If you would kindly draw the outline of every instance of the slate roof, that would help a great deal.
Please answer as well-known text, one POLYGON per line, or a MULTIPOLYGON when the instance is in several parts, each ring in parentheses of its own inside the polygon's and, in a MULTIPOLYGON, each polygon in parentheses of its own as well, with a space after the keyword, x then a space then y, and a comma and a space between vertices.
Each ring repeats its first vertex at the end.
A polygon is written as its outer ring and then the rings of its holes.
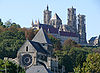
POLYGON ((42 46, 40 43, 28 40, 37 51, 38 52, 44 53, 45 54, 49 54, 42 46))
POLYGON ((96 36, 97 37, 93 37, 88 41, 93 41, 98 37, 96 36))
POLYGON ((40 24, 40 27, 38 28, 42 28, 41 27, 47 32, 48 32, 48 28, 50 33, 58 34, 58 29, 53 27, 54 26, 52 26, 45 24, 40 24))
MULTIPOLYGON (((58 29, 53 27, 53 26, 45 24, 40 24, 40 27, 38 28, 43 28, 43 30, 45 30, 48 34, 48 30, 49 28, 49 32, 53 34, 58 34, 59 29, 58 31, 58 29)), ((61 36, 67 36, 74 37, 78 37, 78 34, 71 32, 59 31, 61 32, 59 32, 61 36)))
POLYGON ((63 36, 69 36, 70 38, 70 36, 74 37, 78 37, 79 36, 75 33, 69 32, 60 31, 60 35, 63 36))
POLYGON ((56 12, 53 17, 52 16, 51 20, 54 19, 54 20, 59 19, 61 20, 59 16, 58 16, 56 12))
POLYGON ((51 42, 47 35, 43 29, 44 28, 41 28, 32 40, 33 41, 41 43, 46 43, 51 44, 51 42))
POLYGON ((28 70, 27 68, 26 73, 52 73, 52 72, 43 66, 42 65, 40 66, 31 66, 28 70))

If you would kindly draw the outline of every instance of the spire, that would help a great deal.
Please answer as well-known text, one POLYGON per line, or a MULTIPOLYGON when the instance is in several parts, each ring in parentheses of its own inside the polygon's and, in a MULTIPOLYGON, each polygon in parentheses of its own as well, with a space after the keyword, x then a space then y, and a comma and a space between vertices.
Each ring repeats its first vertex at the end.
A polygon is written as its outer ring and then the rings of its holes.
POLYGON ((32 19, 32 21, 32 27, 34 24, 32 19))
POLYGON ((40 24, 40 22, 38 18, 37 24, 40 24))
POLYGON ((47 6, 47 10, 49 10, 48 4, 47 6))
POLYGON ((72 8, 73 10, 73 5, 72 8))
POLYGON ((35 19, 35 24, 37 24, 37 21, 35 19))

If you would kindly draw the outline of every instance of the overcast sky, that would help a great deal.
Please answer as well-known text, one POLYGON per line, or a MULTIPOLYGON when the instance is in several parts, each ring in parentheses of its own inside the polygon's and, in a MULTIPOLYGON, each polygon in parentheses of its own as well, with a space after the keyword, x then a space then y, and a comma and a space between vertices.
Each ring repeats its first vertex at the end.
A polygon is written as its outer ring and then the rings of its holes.
POLYGON ((72 6, 77 9, 76 10, 77 16, 80 12, 80 14, 86 15, 86 21, 87 35, 87 39, 90 39, 91 37, 100 35, 100 0, 0 0, 0 17, 2 20, 4 22, 10 19, 13 21, 11 22, 15 22, 21 25, 21 27, 31 27, 32 18, 33 20, 34 21, 39 19, 42 24, 43 22, 43 10, 46 9, 47 4, 49 5, 49 9, 52 11, 52 15, 54 15, 54 13, 57 13, 62 20, 64 25, 65 24, 67 23, 67 9, 72 7, 72 6))

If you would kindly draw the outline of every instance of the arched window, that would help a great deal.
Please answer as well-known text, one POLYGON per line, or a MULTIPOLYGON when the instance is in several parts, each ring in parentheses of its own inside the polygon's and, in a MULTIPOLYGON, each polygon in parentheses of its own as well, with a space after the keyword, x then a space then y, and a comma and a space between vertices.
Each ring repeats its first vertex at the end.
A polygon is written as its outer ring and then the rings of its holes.
POLYGON ((27 45, 26 50, 28 53, 28 47, 27 45))

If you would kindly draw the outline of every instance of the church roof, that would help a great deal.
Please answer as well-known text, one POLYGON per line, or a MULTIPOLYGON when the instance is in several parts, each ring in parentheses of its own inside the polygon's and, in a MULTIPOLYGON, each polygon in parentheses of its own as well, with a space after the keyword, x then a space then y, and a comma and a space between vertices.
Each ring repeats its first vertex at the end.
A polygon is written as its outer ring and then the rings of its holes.
POLYGON ((97 37, 93 37, 88 41, 93 41, 98 37, 96 36, 97 37))
POLYGON ((49 33, 56 34, 58 34, 58 30, 60 34, 62 36, 64 36, 77 37, 78 37, 78 34, 70 32, 60 31, 56 28, 55 28, 52 26, 44 24, 40 24, 39 28, 43 28, 47 33, 49 28, 49 33))
POLYGON ((42 65, 40 66, 31 66, 28 70, 27 68, 26 73, 52 73, 52 72, 43 66, 42 65))
POLYGON ((41 28, 32 40, 33 41, 41 43, 46 43, 51 44, 51 42, 47 35, 44 31, 43 28, 41 28))
POLYGON ((45 54, 49 54, 42 46, 40 43, 28 40, 37 51, 38 52, 44 53, 45 54))
POLYGON ((58 16, 56 12, 53 17, 50 19, 60 19, 61 20, 59 16, 58 16))

